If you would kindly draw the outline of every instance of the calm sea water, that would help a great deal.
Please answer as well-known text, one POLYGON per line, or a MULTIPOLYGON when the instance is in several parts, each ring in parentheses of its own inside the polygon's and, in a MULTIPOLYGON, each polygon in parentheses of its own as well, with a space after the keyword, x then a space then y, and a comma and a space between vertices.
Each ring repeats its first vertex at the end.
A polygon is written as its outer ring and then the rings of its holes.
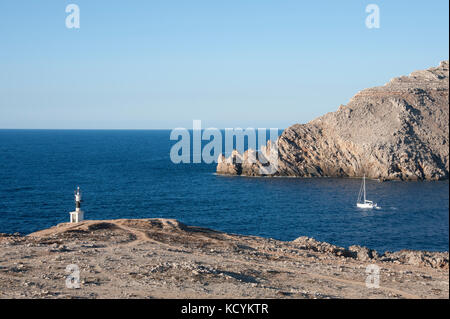
POLYGON ((77 185, 82 187, 84 198, 83 208, 87 219, 145 218, 156 217, 175 218, 185 223, 235 233, 268 237, 283 240, 292 240, 300 236, 307 236, 344 246, 357 244, 380 250, 417 249, 447 251, 449 247, 449 182, 387 182, 367 181, 367 193, 382 206, 382 210, 360 211, 355 205, 361 181, 356 179, 314 179, 225 177, 215 175, 215 164, 173 164, 169 157, 170 148, 175 142, 169 140, 170 131, 96 131, 0 130, 0 232, 9 233, 18 232, 26 234, 69 220, 68 212, 74 210, 73 191, 77 185))

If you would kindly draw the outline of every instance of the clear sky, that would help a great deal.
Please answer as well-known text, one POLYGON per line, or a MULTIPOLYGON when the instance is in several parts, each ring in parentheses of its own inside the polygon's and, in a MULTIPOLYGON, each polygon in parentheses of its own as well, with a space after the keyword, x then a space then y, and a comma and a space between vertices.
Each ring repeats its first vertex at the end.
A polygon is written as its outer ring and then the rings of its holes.
POLYGON ((194 119, 202 120, 204 127, 271 127, 284 128, 296 123, 304 123, 326 112, 334 111, 361 89, 383 84, 394 77, 439 64, 441 60, 448 59, 449 45, 449 8, 447 0, 415 1, 398 0, 378 1, 223 0, 175 0, 145 1, 59 0, 31 1, 0 1, 0 128, 26 128, 139 129, 191 127, 194 119), (365 24, 366 16, 365 8, 372 2, 380 7, 380 29, 368 29, 365 24), (72 2, 80 7, 80 29, 67 29, 65 7, 72 2))

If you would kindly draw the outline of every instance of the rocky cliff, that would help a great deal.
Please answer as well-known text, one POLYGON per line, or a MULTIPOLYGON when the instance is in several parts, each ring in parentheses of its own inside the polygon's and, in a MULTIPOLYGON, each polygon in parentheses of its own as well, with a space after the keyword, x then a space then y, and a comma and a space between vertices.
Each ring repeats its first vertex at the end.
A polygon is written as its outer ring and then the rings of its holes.
MULTIPOLYGON (((221 155, 217 167, 217 173, 222 174, 256 176, 339 177, 358 177, 364 174, 370 178, 385 180, 437 180, 448 179, 449 161, 449 61, 442 61, 438 67, 414 72, 409 75, 393 79, 386 85, 363 90, 355 95, 347 105, 341 105, 337 111, 326 114, 306 124, 296 124, 286 129, 278 139, 278 160, 276 172, 267 173, 262 168, 268 164, 263 161, 250 162, 248 158, 255 158, 253 149, 241 155, 235 151, 229 159, 221 155)), ((256 157, 261 159, 264 152, 259 152, 256 157)))

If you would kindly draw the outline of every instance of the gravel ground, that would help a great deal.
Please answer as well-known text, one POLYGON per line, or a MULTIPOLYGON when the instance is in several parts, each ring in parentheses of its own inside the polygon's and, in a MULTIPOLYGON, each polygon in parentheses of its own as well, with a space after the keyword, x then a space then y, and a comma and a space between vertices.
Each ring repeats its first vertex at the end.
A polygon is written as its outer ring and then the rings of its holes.
POLYGON ((449 281, 448 252, 440 253, 405 251, 380 255, 366 248, 355 246, 344 248, 302 237, 292 242, 285 242, 257 237, 234 235, 197 227, 187 226, 175 220, 161 219, 86 221, 78 224, 63 224, 25 236, 0 234, 0 298, 308 298, 449 298, 449 281), (370 269, 379 270, 379 288, 371 278, 370 269), (70 280, 70 276, 76 277, 79 270, 79 288, 76 280, 70 280))

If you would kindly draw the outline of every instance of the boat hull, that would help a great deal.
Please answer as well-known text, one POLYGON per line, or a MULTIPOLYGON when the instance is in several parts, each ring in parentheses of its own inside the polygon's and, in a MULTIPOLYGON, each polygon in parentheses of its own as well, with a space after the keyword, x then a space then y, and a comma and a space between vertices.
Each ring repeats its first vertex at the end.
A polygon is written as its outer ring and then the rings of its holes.
POLYGON ((377 204, 369 203, 357 203, 357 207, 359 208, 366 209, 372 209, 377 207, 377 204))

